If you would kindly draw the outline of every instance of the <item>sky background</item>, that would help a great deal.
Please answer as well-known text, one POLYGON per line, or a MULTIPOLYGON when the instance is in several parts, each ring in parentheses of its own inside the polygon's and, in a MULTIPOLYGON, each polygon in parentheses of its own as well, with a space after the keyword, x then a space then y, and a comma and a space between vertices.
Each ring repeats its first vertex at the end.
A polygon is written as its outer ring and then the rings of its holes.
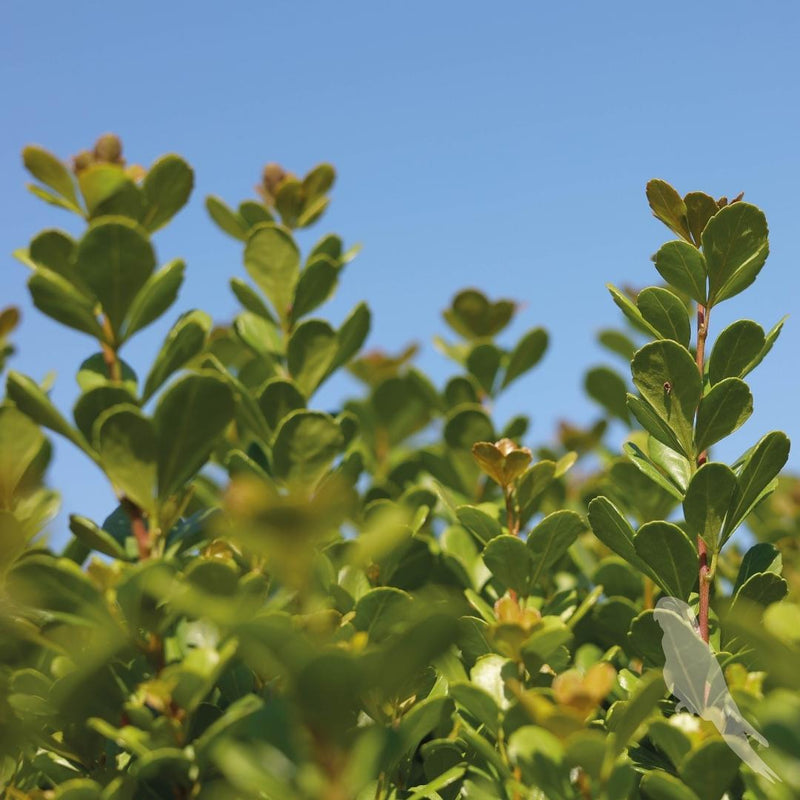
MULTIPOLYGON (((715 454, 730 459, 770 429, 783 429, 799 443, 797 355, 800 343, 800 239, 798 235, 800 7, 795 2, 543 3, 348 2, 109 3, 5 0, 0 9, 0 92, 4 119, 0 132, 0 305, 17 304, 24 314, 11 367, 41 380, 50 369, 58 372, 52 398, 68 415, 78 393, 74 378, 78 364, 96 349, 86 335, 63 328, 31 307, 25 283, 29 272, 9 255, 46 226, 79 232, 79 220, 28 195, 19 151, 32 142, 67 159, 108 130, 122 135, 128 161, 148 165, 161 154, 177 151, 196 168, 196 185, 190 204, 155 240, 160 264, 180 255, 189 265, 178 305, 125 348, 123 355, 143 377, 169 326, 182 311, 199 306, 225 322, 238 308, 226 285, 231 276, 245 277, 240 244, 219 232, 207 218, 202 201, 211 192, 234 204, 251 196, 264 162, 277 161, 300 175, 322 160, 334 163, 339 175, 330 212, 299 239, 304 249, 329 230, 364 249, 345 272, 339 293, 320 313, 338 323, 364 298, 374 311, 368 347, 398 350, 412 340, 423 345, 418 364, 442 386, 454 367, 432 347, 432 336, 447 333, 440 314, 456 291, 469 285, 525 304, 503 341, 514 342, 526 329, 544 324, 552 338, 544 363, 515 384, 495 407, 498 420, 523 412, 534 418, 528 444, 551 441, 559 418, 586 425, 597 417, 597 407, 582 394, 583 374, 591 365, 614 362, 595 342, 596 333, 621 319, 603 284, 646 285, 660 280, 649 258, 672 235, 650 215, 643 190, 648 178, 663 177, 680 190, 732 196, 740 192, 765 211, 771 228, 771 256, 753 288, 713 312, 711 338, 737 317, 750 317, 769 329, 783 314, 792 314, 772 354, 748 380, 756 398, 753 418, 715 454)), ((101 522, 116 504, 111 488, 87 458, 58 438, 49 480, 63 491, 64 509, 52 532, 62 540, 66 513, 80 513, 101 522)), ((331 404, 353 386, 344 378, 323 389, 314 405, 331 404)), ((789 462, 800 468, 800 447, 789 462)))

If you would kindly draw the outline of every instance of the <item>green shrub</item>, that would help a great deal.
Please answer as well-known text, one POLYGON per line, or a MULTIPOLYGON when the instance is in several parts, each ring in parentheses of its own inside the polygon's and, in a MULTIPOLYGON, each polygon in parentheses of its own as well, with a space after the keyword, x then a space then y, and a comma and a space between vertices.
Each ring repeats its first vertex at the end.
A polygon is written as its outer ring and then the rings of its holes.
MULTIPOLYGON (((443 388, 413 366, 414 351, 360 353, 371 323, 369 308, 359 303, 338 329, 316 315, 356 253, 331 233, 301 254, 292 231, 314 225, 327 208, 336 173, 322 164, 300 180, 273 163, 265 169, 259 197, 232 208, 214 196, 205 200, 210 217, 223 232, 241 241, 245 272, 229 282, 242 309, 228 326, 195 309, 174 320, 152 365, 125 362, 126 342, 170 311, 185 275, 180 259, 159 267, 151 237, 189 200, 194 172, 178 155, 161 158, 148 169, 126 166, 120 141, 110 134, 66 165, 40 147, 24 149, 33 194, 86 220, 81 238, 48 228, 15 254, 32 271, 27 285, 37 309, 92 341, 76 373, 81 392, 70 419, 51 403, 45 386, 10 370, 0 414, 0 783, 6 798, 108 799, 139 798, 399 799, 642 798, 685 800, 792 798, 800 794, 800 482, 782 472, 790 445, 783 432, 766 433, 729 466, 711 459, 710 448, 743 425, 754 405, 745 377, 771 349, 781 331, 743 319, 715 332, 710 312, 752 284, 768 257, 767 221, 756 206, 693 192, 683 197, 661 180, 647 184, 649 205, 675 236, 653 258, 664 284, 634 292, 608 287, 626 322, 598 337, 611 353, 630 364, 631 378, 603 365, 586 373, 586 389, 603 416, 587 429, 564 424, 552 447, 523 447, 529 419, 516 416, 501 430, 492 418, 492 402, 537 365, 548 346, 548 333, 536 326, 511 345, 500 342, 519 306, 468 288, 443 313, 453 334, 438 345, 459 367, 443 388), (687 601, 698 614, 700 636, 713 647, 735 703, 772 744, 760 754, 782 780, 774 785, 745 766, 710 722, 677 707, 665 684, 662 632, 653 611, 660 595, 687 601), (68 440, 105 473, 120 502, 102 522, 70 514, 70 539, 61 553, 48 548, 40 533, 58 509, 58 496, 46 482, 51 431, 68 440), (364 392, 332 411, 314 409, 316 390, 339 370, 350 370, 364 392), (605 432, 611 419, 627 428, 624 454, 615 453, 605 432), (757 540, 745 553, 731 537, 745 523, 757 540)), ((0 314, 0 352, 5 367, 18 314, 12 307, 0 314)))

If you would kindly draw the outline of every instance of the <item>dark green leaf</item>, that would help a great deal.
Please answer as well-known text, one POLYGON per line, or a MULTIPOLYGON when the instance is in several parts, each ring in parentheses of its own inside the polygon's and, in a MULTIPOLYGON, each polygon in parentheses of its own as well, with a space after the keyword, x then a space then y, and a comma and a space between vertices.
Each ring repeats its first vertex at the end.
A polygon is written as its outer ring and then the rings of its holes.
POLYGON ((314 260, 310 261, 301 274, 296 286, 295 293, 290 315, 291 322, 295 322, 318 307, 328 299, 336 288, 339 269, 332 259, 324 255, 318 255, 314 260))
POLYGON ((343 323, 337 333, 339 347, 332 367, 332 371, 346 364, 361 348, 369 332, 371 323, 371 316, 368 306, 362 302, 357 305, 343 323))
POLYGON ((136 398, 125 385, 106 382, 91 387, 82 393, 76 402, 73 411, 73 417, 78 428, 87 440, 95 444, 93 438, 93 430, 95 422, 102 413, 119 404, 135 404, 136 398))
POLYGON ((691 479, 683 504, 684 513, 689 532, 697 536, 701 536, 712 554, 718 553, 720 545, 719 538, 723 523, 737 485, 735 473, 726 465, 721 463, 709 462, 702 466, 691 479))
POLYGON ((658 584, 668 594, 686 600, 697 582, 698 572, 698 558, 696 548, 682 529, 671 523, 663 521, 655 521, 646 524, 639 529, 634 538, 634 546, 636 553, 643 562, 649 566, 658 584))
POLYGON ((611 550, 649 577, 655 579, 655 572, 639 557, 634 546, 634 532, 627 520, 615 505, 605 497, 594 498, 589 504, 588 511, 589 522, 596 537, 611 550))
POLYGON ((483 560, 489 570, 506 588, 511 589, 524 597, 528 596, 531 590, 534 564, 530 552, 523 542, 515 536, 507 534, 503 534, 490 540, 483 553, 483 560))
POLYGON ((680 445, 684 455, 691 458, 694 454, 693 421, 701 394, 701 379, 692 355, 682 346, 670 340, 661 340, 644 346, 635 355, 632 362, 633 381, 643 397, 656 412, 661 419, 674 433, 680 445))
POLYGON ((630 362, 637 348, 633 341, 625 334, 620 331, 613 329, 605 329, 598 333, 597 338, 599 343, 612 352, 623 358, 626 362, 630 362))
POLYGON ((502 354, 498 347, 491 343, 479 343, 471 347, 467 355, 465 365, 470 373, 478 382, 486 393, 491 395, 499 367, 501 362, 502 354))
POLYGON ((45 230, 36 236, 31 242, 29 248, 29 256, 32 261, 57 273, 74 284, 79 290, 84 291, 75 273, 74 259, 77 243, 67 234, 58 230, 45 230))
POLYGON ((742 560, 733 589, 732 594, 735 596, 741 586, 752 576, 758 573, 770 572, 780 575, 782 571, 782 554, 772 543, 761 542, 751 547, 745 554, 742 560))
POLYGON ((531 531, 527 538, 526 545, 532 556, 534 568, 531 578, 531 586, 537 586, 543 577, 567 551, 576 540, 579 534, 586 530, 586 525, 581 517, 577 513, 567 510, 559 510, 548 515, 531 531))
POLYGON ((494 441, 495 437, 492 423, 482 406, 476 405, 465 405, 456 408, 449 414, 445 423, 444 434, 445 440, 450 447, 463 450, 469 450, 474 443, 481 441, 494 441))
POLYGON ((95 163, 79 174, 78 183, 91 219, 112 215, 120 215, 134 221, 140 221, 144 206, 143 194, 139 188, 120 166, 115 164, 95 163))
POLYGON ((467 289, 458 293, 453 300, 451 307, 444 312, 443 316, 452 329, 465 338, 469 339, 491 337, 503 330, 509 323, 516 307, 512 301, 506 300, 490 302, 483 293, 476 289, 467 289))
POLYGON ((295 384, 285 379, 277 378, 266 383, 258 397, 258 405, 264 417, 271 429, 276 430, 284 418, 293 411, 305 408, 306 402, 304 397, 295 384))
POLYGON ((712 385, 728 377, 741 378, 747 373, 748 367, 762 351, 766 342, 764 331, 758 324, 750 320, 738 320, 721 332, 715 343, 709 360, 708 369, 709 379, 712 385))
POLYGON ((775 342, 779 336, 787 316, 785 316, 766 334, 765 343, 761 350, 757 355, 747 366, 744 370, 742 376, 743 377, 750 373, 752 370, 756 368, 771 350, 775 342))
POLYGON ((729 613, 733 614, 737 604, 742 603, 753 603, 766 607, 785 598, 788 592, 788 584, 781 576, 771 572, 762 572, 753 574, 743 582, 736 592, 733 604, 729 613))
POLYGON ((664 475, 661 471, 640 448, 631 442, 626 442, 623 446, 624 451, 639 470, 678 501, 683 500, 683 493, 680 487, 673 482, 668 476, 664 475))
POLYGON ((101 326, 96 317, 93 302, 76 288, 69 280, 46 268, 37 268, 28 281, 28 285, 34 305, 41 311, 64 325, 82 331, 104 342, 106 338, 101 326))
POLYGON ((277 431, 273 448, 273 467, 276 475, 289 483, 297 483, 310 489, 329 468, 343 444, 343 436, 338 425, 332 417, 320 412, 298 410, 288 415, 282 422, 277 431))
POLYGON ((128 561, 130 557, 124 547, 108 532, 87 518, 75 514, 69 516, 69 526, 70 530, 76 538, 90 548, 113 558, 128 561))
POLYGON ((230 282, 231 289, 238 300, 248 311, 274 324, 274 317, 255 290, 241 279, 233 278, 230 282))
POLYGON ((714 304, 738 294, 753 282, 766 261, 769 250, 767 224, 763 212, 755 206, 742 202, 737 202, 722 209, 709 221, 702 235, 702 243, 709 276, 709 304, 714 304))
POLYGON ((654 257, 654 262, 657 270, 667 283, 682 292, 688 295, 697 302, 704 305, 707 299, 707 270, 704 257, 693 245, 682 241, 673 241, 665 244, 660 248, 654 257))
POLYGON ((477 507, 468 505, 458 506, 456 513, 459 521, 468 531, 474 535, 481 544, 487 544, 493 539, 501 535, 503 531, 501 525, 495 517, 477 507))
POLYGON ((690 242, 691 236, 688 224, 686 204, 677 191, 668 183, 660 179, 651 179, 646 186, 646 195, 653 215, 661 221, 674 232, 690 242))
MULTIPOLYGON (((111 380, 109 367, 102 353, 96 353, 82 361, 76 376, 76 380, 83 393, 99 386, 106 386, 111 380)), ((129 364, 122 359, 118 359, 121 375, 121 381, 118 386, 127 390, 133 398, 137 395, 137 376, 129 364)))
POLYGON ((739 428, 751 416, 753 409, 753 398, 748 386, 740 378, 725 378, 714 386, 701 400, 697 411, 696 428, 696 451, 701 452, 739 428))
POLYGON ((126 340, 138 331, 149 325, 161 316, 175 301, 184 278, 185 262, 180 259, 175 259, 150 277, 139 292, 135 296, 128 312, 122 339, 126 340))
POLYGON ((658 287, 648 287, 640 292, 637 298, 637 305, 644 319, 658 331, 660 338, 671 339, 686 347, 690 345, 691 327, 687 309, 684 303, 672 292, 666 289, 658 287))
POLYGON ((637 730, 650 715, 658 702, 666 693, 666 687, 660 670, 652 670, 644 674, 632 692, 630 698, 615 716, 612 747, 615 754, 621 753, 635 735, 637 730))
POLYGON ((698 796, 677 777, 663 770, 657 769, 648 772, 643 776, 640 786, 644 796, 650 800, 699 800, 698 796))
POLYGON ((690 192, 685 195, 684 199, 687 209, 687 214, 689 225, 694 243, 699 246, 702 240, 702 234, 709 220, 718 213, 719 207, 714 198, 702 192, 690 192))
POLYGON ((655 337, 659 337, 659 332, 651 325, 646 321, 636 305, 622 292, 611 284, 606 284, 606 287, 609 291, 615 303, 629 321, 639 330, 647 334, 655 337))
POLYGON ((337 335, 326 321, 311 319, 300 324, 292 334, 287 347, 287 365, 289 372, 305 396, 310 397, 330 372, 337 355, 339 344, 337 335))
POLYGON ((694 791, 700 800, 718 800, 731 788, 740 766, 740 758, 724 740, 712 739, 701 743, 689 753, 679 767, 680 776, 694 791))
POLYGON ((601 366, 590 369, 586 374, 584 385, 587 393, 607 411, 610 415, 618 418, 627 423, 629 419, 629 414, 626 400, 628 388, 623 378, 617 372, 607 367, 601 366))
POLYGON ((209 371, 188 374, 179 379, 161 396, 153 418, 158 444, 158 497, 162 501, 175 492, 205 464, 218 438, 233 418, 234 410, 234 396, 226 381, 209 371))
POLYGON ((226 233, 233 237, 242 241, 246 241, 247 237, 248 227, 246 223, 239 214, 233 211, 220 199, 212 195, 208 195, 205 202, 206 208, 213 221, 226 233))
POLYGON ((0 508, 13 509, 12 498, 27 469, 36 458, 45 442, 42 432, 28 417, 15 407, 8 405, 0 405, 0 508))

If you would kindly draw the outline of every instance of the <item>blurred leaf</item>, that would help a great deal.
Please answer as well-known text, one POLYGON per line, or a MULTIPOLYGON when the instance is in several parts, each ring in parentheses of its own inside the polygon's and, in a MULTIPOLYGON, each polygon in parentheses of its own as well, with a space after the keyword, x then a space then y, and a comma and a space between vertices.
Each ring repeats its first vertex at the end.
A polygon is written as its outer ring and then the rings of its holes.
POLYGON ((628 389, 626 382, 618 373, 607 367, 601 366, 590 369, 586 374, 584 384, 586 392, 612 416, 616 417, 627 423, 630 419, 626 401, 628 389))
POLYGON ((130 557, 125 549, 116 538, 87 518, 72 513, 69 518, 69 529, 77 539, 90 548, 110 557, 125 561, 129 561, 130 557))
POLYGON ((181 158, 175 155, 167 155, 158 159, 150 168, 145 176, 142 187, 144 193, 146 208, 142 223, 148 231, 153 232, 164 226, 187 202, 194 186, 194 175, 190 166, 181 158))
POLYGON ((73 417, 78 428, 88 441, 95 445, 93 434, 95 422, 102 413, 120 404, 136 404, 135 396, 130 393, 128 386, 106 382, 92 387, 80 395, 73 409, 73 417))
POLYGON ((782 568, 782 557, 780 552, 773 544, 762 542, 752 546, 745 554, 742 560, 732 592, 734 597, 740 588, 749 578, 758 573, 771 572, 780 575, 782 568))
MULTIPOLYGON (((95 353, 81 363, 76 376, 76 381, 83 392, 87 392, 91 389, 103 386, 107 386, 111 378, 108 366, 102 353, 95 353)), ((121 381, 116 388, 122 388, 128 391, 132 398, 137 396, 137 376, 131 367, 123 360, 118 358, 121 374, 121 381)))
POLYGON ((476 379, 487 394, 491 395, 497 374, 501 362, 502 354, 498 347, 491 343, 478 343, 471 347, 467 355, 465 365, 470 373, 476 379))
POLYGON ((45 314, 67 326, 88 334, 101 341, 105 341, 106 337, 96 317, 93 302, 73 286, 65 277, 40 266, 28 280, 28 285, 34 305, 45 314))
POLYGON ((234 212, 221 200, 215 196, 208 195, 205 202, 206 208, 213 221, 226 233, 242 241, 246 241, 247 237, 248 226, 238 213, 234 212))
POLYGON ((208 458, 218 437, 231 421, 234 411, 233 393, 225 382, 210 371, 187 374, 173 383, 161 397, 155 411, 153 420, 158 442, 158 496, 161 502, 175 492, 201 468, 208 458))
POLYGON ((674 232, 688 241, 692 241, 688 223, 686 204, 679 194, 670 184, 660 179, 653 179, 647 182, 646 191, 647 199, 654 216, 661 221, 674 232))
POLYGON ((310 489, 329 468, 333 460, 341 449, 343 438, 340 428, 332 417, 320 412, 298 410, 285 417, 277 431, 273 447, 273 465, 276 476, 291 484, 299 484, 310 489))
POLYGON ((730 788, 737 775, 740 762, 739 758, 730 748, 726 742, 720 739, 714 739, 703 742, 689 753, 679 767, 679 772, 684 781, 690 786, 701 800, 719 800, 730 788))
POLYGON ((73 178, 66 166, 48 151, 38 146, 26 146, 23 151, 23 162, 25 167, 36 179, 56 192, 64 198, 77 213, 82 213, 79 207, 73 178))
POLYGON ((547 332, 542 328, 535 328, 526 333, 519 341, 511 352, 502 383, 502 389, 537 365, 547 349, 549 338, 547 332))
POLYGON ((456 408, 448 416, 445 424, 444 433, 445 440, 449 446, 456 449, 467 450, 471 449, 472 445, 480 441, 493 441, 495 437, 492 424, 485 410, 479 405, 464 405, 456 408))
POLYGON ((287 322, 299 275, 300 253, 289 231, 273 223, 265 223, 252 230, 248 237, 244 255, 245 265, 249 274, 261 290, 269 299, 282 322, 287 322))
POLYGON ((185 263, 180 259, 176 259, 166 265, 161 269, 153 274, 135 296, 128 311, 126 322, 121 339, 126 341, 135 333, 149 325, 157 319, 170 308, 177 298, 179 290, 183 282, 185 269, 185 263))
POLYGON ((339 342, 336 333, 326 321, 311 319, 303 322, 292 333, 287 349, 287 364, 289 372, 305 396, 310 397, 329 373, 335 361, 339 347, 339 342))
POLYGON ((301 274, 296 287, 290 314, 290 321, 295 322, 318 307, 331 296, 336 287, 339 270, 337 265, 330 257, 320 254, 307 264, 301 274))
POLYGON ((659 700, 665 696, 667 690, 660 670, 652 670, 644 674, 632 692, 628 700, 624 704, 614 718, 612 749, 615 754, 621 753, 635 735, 640 726, 651 714, 659 700))
POLYGON ((287 380, 277 378, 266 382, 258 397, 258 405, 264 417, 271 429, 276 430, 284 418, 293 411, 305 408, 306 402, 304 397, 295 384, 287 380))
POLYGON ((515 303, 509 300, 501 300, 494 302, 490 302, 483 293, 476 289, 468 289, 458 293, 454 298, 450 308, 443 313, 445 320, 455 332, 468 339, 491 337, 503 330, 509 323, 516 307, 515 303))
POLYGON ((0 508, 13 508, 13 497, 18 486, 26 471, 37 456, 45 442, 44 436, 36 425, 18 409, 12 406, 0 405, 0 508))
POLYGON ((582 518, 575 512, 568 510, 559 510, 548 515, 529 533, 526 543, 528 549, 531 553, 534 567, 531 577, 531 585, 536 586, 542 578, 566 552, 575 541, 580 533, 584 532, 587 527, 582 518))
POLYGON ((653 770, 648 772, 643 776, 640 786, 645 797, 654 800, 699 800, 698 796, 677 777, 667 772, 660 770, 653 770))

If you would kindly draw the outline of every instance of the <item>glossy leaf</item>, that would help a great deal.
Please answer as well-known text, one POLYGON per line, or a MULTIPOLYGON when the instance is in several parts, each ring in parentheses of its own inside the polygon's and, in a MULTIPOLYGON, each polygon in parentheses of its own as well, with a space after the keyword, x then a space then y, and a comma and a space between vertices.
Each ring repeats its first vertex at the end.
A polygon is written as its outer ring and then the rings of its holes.
POLYGON ((725 378, 714 386, 701 400, 697 411, 696 428, 696 448, 701 452, 738 429, 751 416, 753 408, 753 398, 748 386, 739 378, 725 378))
POLYGON ((675 294, 668 290, 658 287, 648 287, 640 292, 637 298, 637 306, 645 320, 657 330, 661 338, 674 340, 685 347, 689 346, 691 331, 689 316, 685 305, 675 294))
POLYGON ((738 320, 723 330, 718 337, 712 350, 708 365, 709 379, 712 385, 718 383, 722 380, 729 377, 741 378, 747 373, 749 365, 753 362, 765 347, 766 339, 763 329, 756 323, 750 320, 738 320))
POLYGON ((688 224, 686 204, 677 191, 665 181, 658 179, 651 179, 646 186, 646 196, 653 214, 657 218, 677 234, 690 241, 691 237, 688 224))
POLYGON ((736 476, 728 466, 722 463, 708 462, 702 466, 691 479, 683 504, 684 514, 689 531, 696 536, 702 537, 711 553, 717 553, 720 546, 720 535, 724 521, 737 485, 736 476))
POLYGON ((639 529, 634 538, 634 548, 638 557, 649 566, 657 582, 667 594, 686 600, 697 581, 697 550, 684 531, 672 523, 661 521, 655 521, 646 524, 639 529))
POLYGON ((694 300, 704 306, 707 300, 707 269, 704 257, 692 244, 682 241, 673 241, 667 243, 660 248, 654 257, 655 268, 668 284, 690 296, 694 300))

